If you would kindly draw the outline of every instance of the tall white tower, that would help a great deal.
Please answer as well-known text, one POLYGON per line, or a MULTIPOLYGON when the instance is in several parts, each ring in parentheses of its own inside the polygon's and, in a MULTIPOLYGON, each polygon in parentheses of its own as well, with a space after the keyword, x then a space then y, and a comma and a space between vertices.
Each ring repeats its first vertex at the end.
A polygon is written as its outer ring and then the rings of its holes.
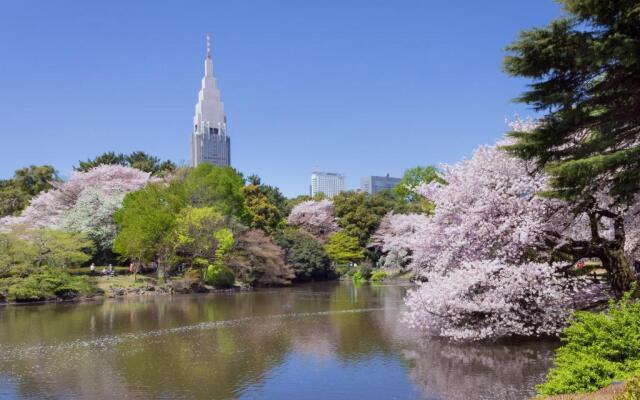
POLYGON ((193 132, 191 136, 191 165, 195 167, 204 162, 208 162, 221 166, 230 166, 230 139, 227 135, 226 122, 226 117, 224 113, 224 107, 213 71, 213 64, 211 56, 211 37, 207 33, 207 52, 204 64, 205 70, 200 89, 193 122, 193 132))

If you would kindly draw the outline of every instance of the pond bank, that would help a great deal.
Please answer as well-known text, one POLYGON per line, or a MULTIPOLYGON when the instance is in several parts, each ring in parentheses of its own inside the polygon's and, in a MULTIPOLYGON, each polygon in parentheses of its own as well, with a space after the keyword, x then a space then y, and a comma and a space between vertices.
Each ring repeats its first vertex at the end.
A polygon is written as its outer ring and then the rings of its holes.
POLYGON ((171 280, 164 284, 158 284, 155 278, 147 275, 139 275, 134 279, 134 275, 118 275, 114 276, 91 276, 87 277, 94 287, 93 292, 88 294, 66 293, 52 298, 30 301, 8 301, 0 298, 0 306, 58 303, 72 303, 96 301, 107 299, 130 297, 159 296, 182 294, 235 292, 253 290, 249 287, 238 287, 222 289, 207 285, 197 281, 189 282, 182 278, 171 280))
POLYGON ((545 397, 536 397, 531 400, 615 400, 615 398, 623 393, 625 388, 625 383, 616 383, 609 386, 598 391, 592 393, 570 394, 560 395, 545 397))
MULTIPOLYGON (((26 301, 9 301, 0 293, 0 306, 34 304, 83 302, 126 297, 174 295, 179 294, 212 293, 239 292, 253 290, 254 288, 248 285, 236 286, 229 288, 216 288, 201 281, 180 276, 173 277, 163 284, 158 284, 154 275, 147 275, 139 274, 135 276, 131 274, 125 274, 109 276, 81 274, 73 273, 74 278, 82 276, 94 287, 91 293, 82 293, 66 292, 49 298, 26 301)), ((405 284, 410 283, 411 275, 393 275, 381 281, 376 281, 372 283, 397 284, 405 284)), ((310 283, 311 282, 295 282, 288 285, 274 287, 293 287, 310 283)), ((353 280, 351 276, 345 275, 335 280, 349 282, 353 280)))

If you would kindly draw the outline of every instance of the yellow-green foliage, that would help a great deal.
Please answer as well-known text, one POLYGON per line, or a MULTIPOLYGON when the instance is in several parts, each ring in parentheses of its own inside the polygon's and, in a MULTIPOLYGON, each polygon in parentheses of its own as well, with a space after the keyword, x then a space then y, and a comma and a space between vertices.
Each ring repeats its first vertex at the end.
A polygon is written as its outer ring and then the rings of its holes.
POLYGON ((205 282, 211 285, 218 287, 232 287, 235 282, 235 277, 233 271, 229 268, 225 266, 220 264, 214 265, 209 265, 205 273, 205 282))
POLYGON ((0 232, 0 276, 19 275, 25 276, 39 267, 44 266, 65 268, 76 267, 90 260, 90 255, 94 250, 93 242, 82 234, 66 232, 48 229, 26 229, 16 228, 7 232, 0 232))
POLYGON ((364 257, 364 251, 360 246, 357 238, 348 234, 343 231, 339 231, 330 236, 328 243, 325 246, 325 250, 331 259, 333 261, 338 264, 345 264, 351 262, 360 262, 364 257))
POLYGON ((218 241, 218 246, 216 250, 215 255, 216 262, 221 262, 225 256, 229 253, 235 243, 232 232, 228 228, 224 228, 219 230, 214 233, 214 238, 218 241))
POLYGON ((218 244, 215 253, 215 259, 213 264, 208 266, 205 272, 205 281, 209 284, 219 287, 230 287, 234 285, 235 281, 235 275, 231 269, 224 265, 224 260, 232 248, 235 242, 231 230, 224 228, 215 232, 213 235, 218 244))
POLYGON ((549 372, 546 382, 537 387, 539 394, 546 395, 595 391, 608 385, 615 380, 625 380, 640 371, 640 303, 632 300, 628 292, 619 303, 611 302, 607 311, 602 313, 576 312, 574 320, 563 334, 564 345, 558 349, 555 360, 555 367, 549 372))
POLYGON ((189 206, 182 209, 177 216, 175 229, 173 233, 175 237, 174 242, 174 251, 187 259, 192 259, 191 263, 194 264, 196 258, 213 259, 217 244, 214 232, 222 227, 224 223, 223 216, 212 207, 207 207, 197 208, 189 206))
POLYGON ((52 299, 59 297, 73 297, 77 295, 88 294, 95 290, 86 276, 72 276, 63 270, 56 268, 49 268, 45 267, 30 275, 24 278, 15 277, 0 280, 0 294, 5 297, 10 301, 22 302, 37 301, 52 299))
POLYGON ((373 273, 371 277, 371 281, 375 282, 379 282, 384 280, 387 276, 387 274, 385 271, 381 271, 380 270, 373 272, 373 273))

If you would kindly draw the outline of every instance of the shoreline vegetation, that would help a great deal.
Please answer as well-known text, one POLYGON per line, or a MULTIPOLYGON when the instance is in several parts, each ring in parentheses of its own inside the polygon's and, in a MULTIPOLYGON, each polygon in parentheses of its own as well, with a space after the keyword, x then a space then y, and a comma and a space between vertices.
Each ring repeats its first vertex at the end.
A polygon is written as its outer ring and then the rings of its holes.
POLYGON ((616 400, 640 399, 640 295, 637 290, 640 271, 640 66, 639 0, 560 0, 566 13, 545 27, 524 31, 508 48, 503 67, 508 74, 531 82, 518 101, 540 112, 537 120, 515 118, 504 138, 492 145, 480 146, 468 157, 452 165, 408 168, 396 189, 377 192, 343 191, 330 198, 321 194, 288 198, 255 175, 246 176, 234 169, 205 163, 193 168, 181 167, 142 152, 120 155, 110 152, 80 163, 67 181, 62 181, 52 166, 32 166, 15 171, 13 179, 0 181, 0 300, 22 302, 56 299, 68 300, 104 293, 108 296, 189 292, 284 286, 301 282, 348 279, 356 283, 385 281, 397 274, 417 280, 404 298, 408 325, 427 335, 455 342, 495 341, 518 337, 542 338, 559 337, 563 342, 543 383, 535 387, 540 396, 595 392, 590 398, 613 395, 612 382, 628 381, 616 400), (124 264, 135 277, 147 267, 154 273, 134 282, 125 277, 98 278, 72 273, 91 264, 124 264), (606 310, 597 308, 608 301, 606 310))
MULTIPOLYGON (((159 283, 154 274, 133 274, 127 272, 127 267, 121 266, 114 266, 115 275, 89 274, 87 268, 79 268, 68 270, 69 276, 81 279, 90 286, 84 286, 84 290, 66 288, 45 298, 37 298, 8 301, 6 296, 0 296, 0 306, 32 305, 96 301, 119 298, 148 296, 242 292, 257 289, 263 289, 268 287, 255 287, 239 284, 223 288, 206 284, 201 280, 189 279, 187 274, 172 276, 163 283, 159 283)), ((345 275, 333 280, 325 280, 325 282, 335 282, 346 281, 358 284, 369 282, 374 285, 381 283, 413 283, 413 277, 411 273, 386 273, 371 277, 368 281, 359 275, 345 275)), ((283 288, 303 285, 310 282, 305 281, 286 285, 272 286, 269 288, 283 288)), ((96 269, 101 270, 106 267, 101 266, 96 269)))

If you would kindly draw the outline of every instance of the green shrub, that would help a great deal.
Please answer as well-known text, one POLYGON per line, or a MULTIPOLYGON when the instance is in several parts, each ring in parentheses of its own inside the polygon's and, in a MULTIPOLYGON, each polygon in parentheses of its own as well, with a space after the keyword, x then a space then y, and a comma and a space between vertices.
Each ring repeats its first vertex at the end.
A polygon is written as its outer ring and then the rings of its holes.
POLYGON ((387 272, 379 270, 374 272, 373 273, 371 276, 371 281, 375 282, 379 282, 384 280, 387 276, 388 275, 387 272))
POLYGON ((631 300, 631 294, 627 293, 619 303, 611 302, 606 312, 597 313, 585 312, 576 312, 572 323, 563 334, 563 346, 556 351, 555 366, 548 374, 547 381, 536 387, 540 395, 548 395, 594 391, 609 385, 613 380, 624 380, 640 371, 640 314, 640 303, 631 300))
POLYGON ((60 269, 48 268, 44 268, 24 278, 9 278, 4 280, 3 285, 6 291, 6 298, 10 301, 22 302, 39 301, 53 299, 57 297, 62 298, 74 297, 78 295, 93 293, 94 289, 86 277, 72 276, 60 269))
POLYGON ((365 266, 359 266, 355 268, 354 267, 354 272, 352 276, 353 281, 356 283, 360 283, 368 281, 371 277, 371 269, 365 266))
POLYGON ((218 287, 232 287, 235 282, 235 277, 233 271, 229 268, 220 264, 208 265, 205 275, 205 283, 218 287))
POLYGON ((354 269, 348 265, 336 265, 334 269, 335 269, 336 274, 339 276, 352 276, 354 272, 354 269))
POLYGON ((614 400, 640 400, 640 375, 636 375, 636 376, 629 380, 626 385, 624 392, 622 394, 615 397, 614 400))
POLYGON ((299 282, 313 280, 317 280, 334 279, 337 275, 332 267, 331 262, 322 245, 316 241, 313 237, 308 234, 292 229, 287 229, 274 234, 274 241, 284 250, 285 260, 293 268, 295 275, 295 280, 299 282))

